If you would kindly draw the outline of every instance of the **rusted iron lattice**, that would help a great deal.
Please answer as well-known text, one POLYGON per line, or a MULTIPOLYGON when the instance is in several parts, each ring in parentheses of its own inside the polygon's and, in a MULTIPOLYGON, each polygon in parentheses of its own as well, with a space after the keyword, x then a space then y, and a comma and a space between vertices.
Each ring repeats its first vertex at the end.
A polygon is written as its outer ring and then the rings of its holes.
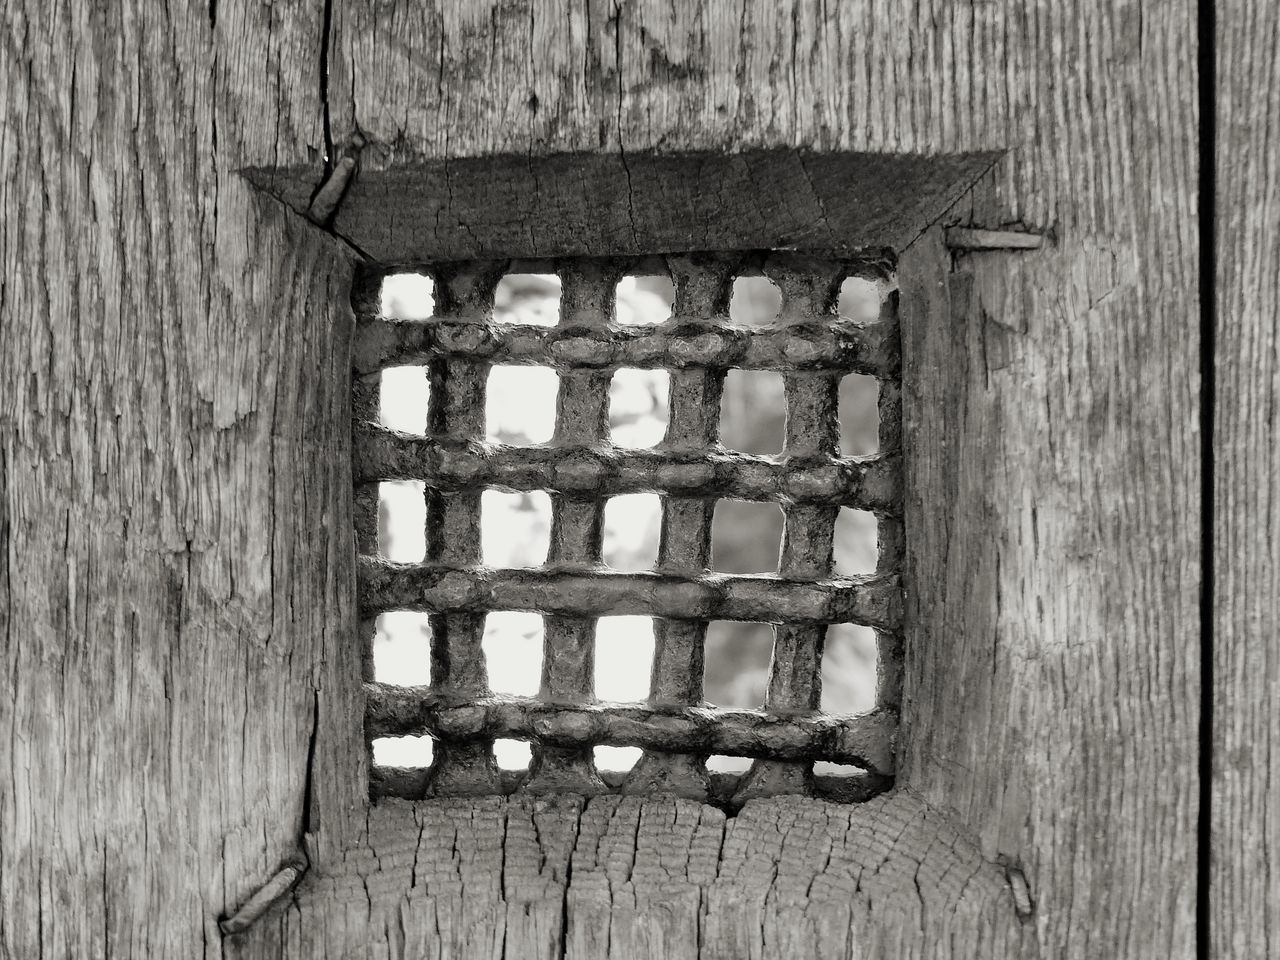
POLYGON ((362 641, 366 646, 367 738, 429 734, 436 742, 432 766, 424 771, 373 769, 374 794, 409 796, 502 792, 510 789, 722 795, 741 801, 752 796, 815 792, 814 760, 853 764, 867 771, 849 797, 866 796, 891 783, 900 694, 901 546, 899 333, 893 296, 875 323, 838 318, 833 306, 846 276, 883 276, 885 260, 776 254, 675 256, 656 262, 675 282, 672 319, 657 326, 619 326, 614 317, 615 284, 626 273, 653 273, 655 262, 579 258, 555 264, 564 285, 557 327, 494 323, 493 288, 512 264, 488 262, 419 267, 435 279, 436 314, 428 321, 398 321, 379 316, 378 287, 389 269, 370 271, 357 282, 354 356, 354 468, 362 641), (714 618, 771 622, 775 636, 766 700, 760 710, 719 709, 703 703, 703 658, 707 623, 714 618), (518 447, 485 442, 485 391, 490 365, 501 362, 545 365, 560 373, 556 429, 546 446, 518 447), (549 491, 554 505, 550 552, 540 570, 489 569, 480 564, 480 495, 487 486, 549 491), (718 445, 721 389, 729 368, 781 371, 787 404, 784 451, 776 457, 736 454, 718 445), (708 571, 714 502, 722 497, 782 503, 785 525, 777 576, 728 576, 708 571), (650 694, 645 704, 604 704, 592 696, 596 617, 642 613, 656 618, 650 694), (874 626, 879 646, 878 707, 868 715, 835 716, 818 713, 825 625, 841 621, 874 626), (541 691, 532 698, 495 696, 488 687, 481 641, 487 611, 535 611, 545 618, 541 691), (607 439, 610 376, 620 366, 670 370, 669 424, 663 443, 651 450, 620 450, 607 439), (662 521, 657 568, 647 573, 614 573, 601 565, 603 507, 610 494, 661 493, 662 521), (397 609, 430 613, 431 684, 425 688, 373 682, 372 646, 377 615, 397 609), (426 481, 428 549, 423 563, 392 563, 377 556, 378 482, 407 479, 426 481), (405 435, 377 425, 377 387, 381 369, 407 364, 426 365, 430 384, 427 436, 405 435), (841 457, 837 388, 850 371, 879 378, 880 450, 874 457, 841 457), (833 576, 833 531, 841 505, 875 511, 879 525, 879 562, 873 577, 833 576), (765 329, 735 327, 727 317, 732 281, 743 273, 764 273, 783 292, 780 316, 765 329), (621 782, 607 783, 593 766, 592 747, 603 744, 643 747, 642 758, 621 782), (532 741, 531 768, 515 781, 496 767, 491 743, 502 736, 532 741), (726 788, 705 771, 709 753, 753 757, 752 768, 726 788))

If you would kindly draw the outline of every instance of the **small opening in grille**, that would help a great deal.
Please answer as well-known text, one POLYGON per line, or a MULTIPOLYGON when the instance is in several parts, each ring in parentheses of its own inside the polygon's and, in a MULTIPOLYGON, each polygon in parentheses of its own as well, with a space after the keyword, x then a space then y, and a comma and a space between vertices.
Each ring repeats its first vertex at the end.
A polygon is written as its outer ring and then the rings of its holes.
POLYGON ((425 532, 426 509, 425 502, 425 485, 421 480, 383 481, 378 488, 379 505, 378 554, 394 562, 419 562, 424 558, 426 549, 425 532))
POLYGON ((835 714, 864 714, 874 709, 876 704, 878 673, 878 654, 875 630, 856 624, 832 624, 827 627, 822 663, 822 687, 820 707, 823 712, 835 714))
POLYGON ((728 371, 724 383, 719 424, 720 440, 725 448, 743 453, 764 455, 779 454, 783 449, 786 408, 783 376, 773 372, 735 369, 728 371))
POLYGON ((380 291, 380 311, 383 316, 405 321, 425 320, 431 317, 435 309, 435 285, 431 276, 417 273, 400 273, 384 276, 380 291))
POLYGON ((430 684, 430 649, 431 631, 428 616, 417 611, 387 611, 377 617, 373 652, 375 681, 394 685, 415 686, 426 686, 430 684))
POLYGON ((734 279, 729 307, 729 318, 733 323, 751 327, 758 327, 773 323, 779 315, 782 305, 782 294, 776 283, 764 276, 740 276, 734 279))
POLYGON ((560 278, 554 274, 513 273, 503 276, 495 288, 493 309, 495 322, 540 326, 553 326, 558 322, 561 285, 560 278))
POLYGON ((655 446, 663 440, 668 422, 669 375, 666 371, 625 368, 615 371, 610 385, 609 404, 609 421, 612 442, 620 447, 642 448, 655 446))
POLYGON ((840 508, 835 521, 833 550, 835 573, 847 576, 861 576, 875 574, 878 565, 877 520, 873 512, 852 508, 840 508))
POLYGON ((596 630, 593 686, 596 699, 611 702, 640 702, 648 697, 650 690, 650 672, 655 645, 654 626, 651 618, 643 616, 603 616, 597 621, 596 630))
POLYGON ((485 418, 487 439, 501 443, 522 446, 546 443, 552 439, 555 427, 558 379, 554 371, 543 367, 502 365, 493 367, 489 373, 486 394, 485 418))
POLYGON ((480 509, 480 529, 482 561, 486 566, 502 568, 527 568, 541 566, 546 560, 550 543, 552 512, 550 497, 545 491, 538 490, 510 493, 490 489, 482 493, 480 509))
POLYGON ((669 276, 625 276, 618 283, 615 291, 616 301, 616 322, 625 325, 649 325, 663 322, 671 318, 675 297, 674 284, 669 276))
POLYGON ((407 768, 425 768, 431 765, 434 753, 434 740, 428 736, 399 736, 395 737, 381 737, 372 739, 372 750, 374 763, 380 766, 407 768))
POLYGON ((779 550, 784 524, 784 515, 778 504, 773 503, 727 500, 719 500, 715 505, 712 532, 711 569, 721 573, 734 574, 774 573, 778 570, 779 550))
POLYGON ((423 436, 426 432, 429 391, 426 368, 419 366, 401 366, 385 369, 381 375, 380 396, 380 423, 389 429, 423 436))
POLYGON ((661 500, 657 494, 638 493, 611 496, 605 504, 602 554, 604 563, 618 571, 643 571, 652 569, 657 563, 662 513, 661 500))
POLYGON ((596 768, 602 771, 621 772, 630 771, 640 759, 643 753, 642 749, 635 747, 595 746, 592 751, 596 768))
POLYGON ((486 664, 489 689, 496 694, 533 697, 538 694, 543 658, 543 619, 538 614, 518 611, 493 611, 486 615, 482 645, 486 664))
POLYGON ((493 751, 496 763, 500 769, 515 771, 525 770, 529 767, 531 758, 531 748, 529 742, 506 738, 499 738, 493 742, 493 751))
POLYGON ((878 409, 879 385, 875 377, 858 374, 849 374, 841 380, 839 394, 840 430, 840 449, 846 457, 875 455, 879 450, 879 435, 880 421, 878 409))
POLYGON ((443 264, 385 277, 375 305, 357 303, 357 376, 353 382, 355 518, 373 793, 399 796, 554 789, 670 791, 732 806, 745 797, 807 789, 840 800, 864 799, 892 782, 901 649, 898 338, 892 277, 886 255, 831 259, 764 253, 608 260, 584 258, 518 271, 509 264, 443 264))
POLYGON ((756 622, 714 621, 708 625, 706 638, 705 683, 705 699, 716 706, 755 709, 763 707, 767 689, 774 637, 771 624, 756 622))

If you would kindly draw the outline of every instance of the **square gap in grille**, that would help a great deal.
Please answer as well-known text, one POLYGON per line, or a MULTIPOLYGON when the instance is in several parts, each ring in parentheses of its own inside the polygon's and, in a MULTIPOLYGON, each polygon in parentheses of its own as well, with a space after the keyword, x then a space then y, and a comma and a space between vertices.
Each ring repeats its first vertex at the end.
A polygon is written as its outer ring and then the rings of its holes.
POLYGON ((430 639, 432 635, 428 615, 415 611, 389 611, 377 616, 373 641, 374 680, 378 682, 404 686, 429 686, 431 681, 430 639))
POLYGON ((764 276, 740 276, 734 279, 729 306, 729 318, 735 324, 750 327, 763 327, 773 324, 780 314, 782 303, 782 293, 774 282, 764 276))
POLYGON ((426 366, 398 366, 384 369, 381 373, 379 383, 379 422, 385 428, 415 435, 425 435, 427 428, 429 385, 426 366))
POLYGON ((558 323, 561 291, 561 282, 559 277, 553 274, 538 274, 516 273, 503 276, 494 290, 494 320, 501 323, 540 326, 554 326, 558 323))
POLYGON ((493 752, 497 765, 501 770, 514 771, 522 771, 528 769, 531 759, 531 746, 528 742, 509 738, 501 738, 495 740, 493 744, 493 752))
POLYGON ((764 703, 772 657, 774 634, 771 624, 757 622, 711 621, 707 626, 704 675, 704 698, 714 706, 743 709, 761 709, 764 703))
POLYGON ((781 507, 776 503, 721 499, 715 505, 712 524, 711 567, 714 572, 729 574, 777 573, 784 517, 781 507))
POLYGON ((597 769, 604 772, 626 772, 631 770, 639 760, 643 752, 639 747, 602 745, 593 748, 593 757, 597 769))
POLYGON ((550 497, 545 491, 539 490, 511 493, 488 488, 482 493, 480 523, 482 561, 486 566, 498 568, 528 568, 539 567, 545 563, 549 549, 552 509, 550 497))
POLYGON ((426 510, 424 482, 418 480, 382 481, 378 486, 379 507, 378 516, 378 552, 385 559, 402 563, 415 563, 424 560, 426 547, 425 532, 426 510))
POLYGON ((669 419, 668 403, 670 376, 666 370, 620 368, 613 373, 609 389, 609 420, 611 441, 616 445, 625 448, 651 448, 663 440, 669 419))
POLYGON ((594 676, 594 692, 599 701, 627 703, 644 701, 648 697, 655 644, 652 618, 645 616, 626 615, 600 617, 596 625, 594 676))
POLYGON ((838 402, 839 408, 841 450, 845 456, 869 456, 878 453, 880 419, 878 410, 879 382, 875 377, 859 374, 847 374, 840 382, 838 402))
POLYGON ((878 522, 874 514, 868 511, 853 508, 841 507, 837 515, 834 532, 834 573, 845 576, 864 576, 876 573, 878 559, 878 522))
POLYGON ((758 455, 772 455, 780 453, 784 446, 786 407, 784 380, 781 374, 769 371, 730 369, 725 378, 721 402, 719 426, 720 440, 723 447, 737 452, 758 455))
POLYGON ((486 662, 489 688, 494 694, 529 697, 536 696, 539 692, 543 658, 544 623, 540 614, 520 611, 494 611, 486 615, 482 646, 486 662))
POLYGON ((382 316, 397 320, 410 321, 422 321, 432 317, 435 309, 435 285, 432 277, 423 273, 407 272, 387 275, 383 278, 380 289, 380 312, 382 316))
POLYGON ((723 755, 712 755, 707 758, 706 767, 709 773, 730 774, 739 774, 747 772, 752 765, 753 761, 751 757, 723 755))
POLYGON ((432 764, 434 739, 428 736, 399 736, 397 737, 379 737, 372 740, 373 761, 377 766, 404 768, 426 768, 432 764))
POLYGON ((649 570, 656 565, 662 514, 661 499, 657 494, 618 494, 607 499, 604 510, 603 544, 602 559, 609 567, 622 572, 635 572, 649 570))
POLYGON ((650 275, 634 276, 629 275, 622 278, 617 285, 615 293, 615 315, 618 323, 624 325, 651 325, 664 322, 672 316, 675 292, 671 277, 650 275))
POLYGON ((896 283, 891 279, 883 277, 874 278, 858 276, 852 276, 845 279, 841 284, 838 297, 837 310, 841 317, 867 323, 874 322, 881 318, 885 303, 896 288, 896 283))
POLYGON ((545 443, 553 438, 556 420, 557 374, 551 368, 535 366, 495 365, 491 369, 488 377, 485 414, 486 438, 491 441, 517 446, 526 446, 545 443))
POLYGON ((820 709, 825 714, 865 714, 875 709, 876 703, 879 653, 875 632, 870 627, 854 624, 833 624, 827 627, 821 670, 822 686, 820 709))

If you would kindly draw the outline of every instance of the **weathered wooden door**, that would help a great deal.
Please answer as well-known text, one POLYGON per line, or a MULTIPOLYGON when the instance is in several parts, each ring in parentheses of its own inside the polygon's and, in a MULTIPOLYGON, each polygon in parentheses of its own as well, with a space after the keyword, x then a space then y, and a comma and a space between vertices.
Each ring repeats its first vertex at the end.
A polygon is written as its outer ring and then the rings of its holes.
MULTIPOLYGON (((0 634, 6 692, 0 701, 0 956, 1009 957, 1267 957, 1280 951, 1276 690, 1274 469, 1277 161, 1267 147, 1280 125, 1273 52, 1280 12, 1259 0, 1218 3, 1217 154, 1204 119, 1213 11, 1182 1, 660 3, 655 0, 60 2, 11 0, 0 17, 0 634), (525 157, 531 171, 552 154, 628 157, 765 150, 988 159, 896 246, 903 328, 909 576, 906 663, 895 788, 860 805, 772 796, 735 812, 671 796, 497 796, 369 804, 355 607, 350 462, 351 281, 367 252, 331 218, 347 173, 385 186, 375 233, 411 219, 421 172, 467 158, 525 157), (275 876, 281 898, 244 931, 219 928, 275 876), (1041 237, 1032 250, 978 234, 947 244, 950 226, 1041 237), (1215 195, 1201 165, 1217 161, 1218 241, 1202 249, 1215 195)), ((438 197, 420 243, 505 219, 503 210, 438 197)), ((725 203, 718 217, 760 217, 777 196, 805 196, 804 167, 725 203)))

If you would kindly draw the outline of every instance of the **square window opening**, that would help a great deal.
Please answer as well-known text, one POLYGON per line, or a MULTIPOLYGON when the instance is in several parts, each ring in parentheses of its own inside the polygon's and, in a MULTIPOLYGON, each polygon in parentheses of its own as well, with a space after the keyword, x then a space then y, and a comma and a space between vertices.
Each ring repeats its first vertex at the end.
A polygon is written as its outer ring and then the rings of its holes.
POLYGON ((415 435, 425 435, 427 431, 429 385, 426 366, 400 366, 387 368, 381 372, 379 386, 379 422, 385 428, 415 435))
POLYGON ((725 448, 742 453, 761 455, 776 455, 784 449, 786 405, 784 381, 781 374, 767 371, 730 369, 725 378, 721 402, 719 429, 721 443, 725 448))
POLYGON ((715 505, 712 524, 711 567, 714 572, 730 574, 776 573, 778 567, 780 546, 784 522, 784 515, 778 503, 729 500, 720 500, 715 505))
POLYGON ((401 321, 422 321, 432 318, 435 308, 435 285, 432 276, 420 273, 399 273, 384 276, 380 290, 380 312, 382 316, 401 321))
POLYGON ((431 681, 430 641, 432 636, 428 614, 412 611, 389 611, 377 616, 373 646, 374 678, 377 682, 403 686, 429 686, 431 681))
POLYGON ((751 768, 753 761, 751 757, 723 755, 712 755, 707 758, 706 767, 709 773, 728 774, 743 774, 751 768))
POLYGON ((674 284, 669 276, 644 275, 640 276, 627 275, 621 279, 615 289, 615 315, 618 323, 624 325, 653 325, 661 323, 671 318, 675 297, 674 284))
POLYGON ((533 697, 538 694, 542 669, 544 624, 541 616, 535 613, 516 611, 495 611, 487 614, 481 643, 486 662, 489 689, 495 694, 528 697, 533 697))
POLYGON ((763 706, 768 685, 774 637, 772 625, 766 623, 742 621, 712 621, 707 625, 704 676, 704 698, 714 706, 757 710, 763 706))
POLYGON ((547 367, 498 365, 490 369, 486 395, 486 438, 491 441, 517 446, 526 446, 546 443, 552 439, 555 427, 558 378, 554 370, 547 367))
POLYGON ((635 572, 649 570, 656 565, 662 517, 661 498, 655 494, 624 494, 610 497, 605 504, 602 554, 603 560, 609 567, 622 572, 635 572))
POLYGON ((820 709, 827 714, 866 714, 876 708, 879 659, 878 643, 874 630, 866 626, 845 623, 830 625, 827 630, 822 663, 822 686, 820 709))
POLYGON ((839 409, 841 450, 845 456, 868 456, 876 454, 879 450, 880 417, 878 408, 879 382, 875 377, 859 374, 849 374, 842 378, 839 389, 839 409))
POLYGON ((402 563, 417 563, 424 559, 426 547, 425 530, 426 515, 425 482, 416 480, 384 481, 379 484, 378 536, 379 554, 386 559, 402 563))
POLYGON ((553 274, 525 274, 506 274, 498 283, 494 292, 494 320, 500 323, 541 326, 553 326, 558 324, 561 292, 561 279, 553 274))
POLYGON ((749 327, 763 327, 773 324, 780 314, 782 305, 782 292, 773 281, 763 276, 740 276, 734 279, 729 306, 729 316, 732 323, 749 327))
POLYGON ((600 701, 624 703, 642 702, 648 698, 655 643, 652 619, 644 615, 601 616, 596 625, 594 676, 595 698, 600 701))
POLYGON ((482 492, 480 525, 482 560, 486 566, 498 568, 526 568, 539 567, 545 563, 549 547, 552 516, 551 499, 545 491, 539 490, 511 493, 490 489, 482 492))
POLYGON ((837 310, 841 317, 867 323, 875 322, 880 319, 885 303, 897 286, 891 278, 881 277, 850 276, 841 283, 838 298, 837 310))
POLYGON ((618 746, 602 745, 593 748, 593 755, 595 764, 598 770, 606 772, 626 772, 631 770, 639 760, 643 752, 640 748, 631 746, 618 746))
POLYGON ((842 507, 837 515, 834 533, 834 572, 844 576, 867 576, 875 573, 878 565, 878 520, 871 511, 842 507))
POLYGON ((514 739, 503 738, 493 741, 493 754, 499 769, 510 771, 522 771, 528 769, 531 759, 531 746, 528 742, 514 739))
POLYGON ((622 368, 615 371, 610 383, 609 396, 609 419, 611 440, 615 445, 625 448, 641 448, 652 447, 662 442, 666 432, 669 418, 668 402, 670 377, 666 370, 622 368))
POLYGON ((401 768, 425 768, 430 766, 433 759, 433 739, 429 736, 400 736, 374 738, 372 742, 373 761, 377 766, 401 768))

